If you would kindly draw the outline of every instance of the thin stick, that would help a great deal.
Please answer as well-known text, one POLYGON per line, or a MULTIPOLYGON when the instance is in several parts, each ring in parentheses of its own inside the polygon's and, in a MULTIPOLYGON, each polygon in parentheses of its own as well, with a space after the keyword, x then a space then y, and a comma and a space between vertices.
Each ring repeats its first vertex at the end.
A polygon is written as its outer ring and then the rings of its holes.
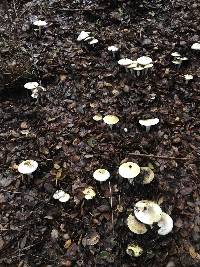
POLYGON ((98 8, 91 9, 85 8, 87 9, 79 8, 63 8, 59 10, 62 11, 70 11, 68 12, 75 11, 100 11, 106 9, 102 7, 103 8, 100 7, 98 8))
POLYGON ((151 158, 155 158, 167 160, 181 160, 188 161, 186 160, 190 161, 188 160, 193 160, 196 158, 183 157, 179 157, 165 156, 161 156, 150 154, 143 154, 139 153, 141 154, 133 153, 129 153, 129 155, 143 157, 151 158))

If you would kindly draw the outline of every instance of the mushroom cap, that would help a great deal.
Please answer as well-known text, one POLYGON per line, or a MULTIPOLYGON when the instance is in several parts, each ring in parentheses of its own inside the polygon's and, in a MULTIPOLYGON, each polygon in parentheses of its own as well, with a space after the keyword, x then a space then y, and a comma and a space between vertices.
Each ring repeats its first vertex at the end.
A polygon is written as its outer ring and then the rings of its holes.
POLYGON ((173 221, 171 217, 167 214, 163 212, 162 212, 160 221, 158 221, 158 226, 161 228, 158 230, 158 234, 161 235, 165 235, 172 231, 173 227, 173 221))
POLYGON ((119 174, 124 178, 130 179, 136 177, 140 172, 140 168, 138 164, 131 162, 127 162, 122 164, 121 164, 119 168, 119 174))
POLYGON ((131 232, 135 233, 136 234, 143 234, 147 232, 147 229, 145 225, 138 221, 135 217, 136 216, 134 216, 130 214, 127 219, 127 225, 131 232))
POLYGON ((54 193, 53 198, 60 201, 61 202, 66 202, 70 199, 70 195, 67 193, 66 193, 62 190, 58 190, 54 193))
POLYGON ((109 46, 108 48, 108 52, 109 51, 115 52, 119 50, 119 48, 115 46, 109 46))
POLYGON ((191 47, 191 49, 196 50, 200 50, 200 43, 194 43, 191 47))
POLYGON ((119 118, 115 115, 106 115, 103 119, 104 122, 109 125, 113 125, 119 122, 119 118))
POLYGON ((96 195, 96 194, 92 187, 90 186, 88 187, 83 190, 83 194, 85 195, 85 199, 89 200, 95 197, 96 195))
POLYGON ((127 66, 135 62, 133 61, 132 60, 127 58, 122 58, 124 59, 120 59, 118 62, 119 65, 123 66, 127 66))
POLYGON ((140 65, 144 65, 142 66, 147 65, 148 65, 152 63, 152 59, 151 58, 146 56, 141 56, 143 57, 139 57, 137 60, 137 63, 140 65))
POLYGON ((102 118, 103 118, 101 114, 97 114, 93 116, 93 120, 98 121, 102 120, 102 118))
POLYGON ((136 257, 142 256, 140 255, 144 252, 143 251, 142 247, 141 247, 138 245, 134 243, 130 244, 129 244, 126 251, 128 255, 136 257))
POLYGON ((106 169, 97 169, 93 174, 93 178, 98 181, 103 182, 101 181, 106 181, 108 178, 109 180, 110 174, 106 169))
POLYGON ((179 58, 175 59, 171 62, 176 65, 180 65, 182 63, 182 59, 180 58, 181 59, 177 59, 179 58))
POLYGON ((185 61, 189 60, 188 59, 187 57, 181 57, 180 60, 185 61))
POLYGON ((134 69, 134 70, 139 71, 140 71, 144 69, 144 67, 140 66, 136 66, 134 69))
POLYGON ((77 41, 81 41, 87 38, 88 37, 89 37, 90 32, 82 31, 81 32, 78 37, 77 40, 77 41))
POLYGON ((137 61, 133 61, 130 65, 127 66, 128 69, 135 68, 137 67, 137 61))
POLYGON ((154 67, 153 66, 153 64, 147 64, 149 65, 145 65, 144 68, 145 69, 154 67))
POLYGON ((181 57, 181 54, 177 52, 174 52, 170 54, 174 57, 181 57))
POLYGON ((185 80, 192 80, 193 79, 193 75, 187 74, 185 75, 184 76, 185 80))
POLYGON ((147 167, 141 167, 141 172, 144 171, 144 175, 143 184, 147 184, 151 183, 151 182, 154 178, 154 173, 151 168, 147 167))
POLYGON ((27 160, 22 162, 21 162, 18 167, 18 171, 23 174, 30 174, 34 172, 38 167, 38 163, 36 161, 32 160, 27 160))
POLYGON ((134 213, 136 218, 141 222, 145 224, 151 225, 156 222, 160 221, 162 212, 160 206, 152 201, 144 200, 137 202, 134 207, 134 213))
POLYGON ((93 40, 89 42, 90 45, 98 43, 98 39, 96 39, 94 38, 93 40))
POLYGON ((37 89, 39 85, 37 82, 29 82, 25 84, 24 83, 24 88, 31 90, 37 89))
POLYGON ((149 126, 155 125, 159 123, 159 119, 158 118, 155 118, 151 119, 139 120, 139 123, 144 126, 148 127, 149 126))
POLYGON ((47 24, 47 22, 42 20, 37 20, 39 21, 34 21, 33 23, 34 25, 39 27, 44 26, 48 25, 47 24))

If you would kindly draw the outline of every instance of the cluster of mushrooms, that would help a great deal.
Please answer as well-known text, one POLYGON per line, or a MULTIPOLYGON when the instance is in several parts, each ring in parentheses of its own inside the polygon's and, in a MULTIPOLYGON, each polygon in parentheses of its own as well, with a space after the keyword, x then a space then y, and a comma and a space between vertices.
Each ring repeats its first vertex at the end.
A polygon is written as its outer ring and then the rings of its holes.
POLYGON ((40 83, 34 82, 29 82, 25 84, 24 87, 25 88, 29 90, 31 90, 31 97, 36 99, 38 98, 41 91, 45 91, 47 90, 43 87, 38 84, 40 83))
POLYGON ((80 42, 81 41, 87 42, 89 45, 93 45, 97 43, 98 43, 98 39, 97 39, 90 35, 91 33, 92 32, 81 31, 81 32, 78 37, 77 40, 78 41, 80 42))

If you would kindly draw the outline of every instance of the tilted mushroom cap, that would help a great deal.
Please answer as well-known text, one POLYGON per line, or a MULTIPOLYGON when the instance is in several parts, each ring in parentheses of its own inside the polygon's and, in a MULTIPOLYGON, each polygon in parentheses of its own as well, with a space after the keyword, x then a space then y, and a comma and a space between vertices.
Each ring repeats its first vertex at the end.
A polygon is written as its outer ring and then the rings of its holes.
POLYGON ((106 115, 103 119, 104 122, 109 125, 113 125, 119 122, 119 118, 117 116, 113 115, 106 115))
POLYGON ((185 75, 184 76, 185 80, 192 80, 193 79, 193 75, 187 74, 185 75))
POLYGON ((119 48, 115 46, 109 46, 108 48, 108 52, 109 51, 115 52, 119 50, 119 48))
POLYGON ((102 118, 103 118, 101 114, 97 114, 93 116, 93 120, 98 121, 102 120, 102 118))
POLYGON ((62 190, 58 190, 54 193, 53 198, 60 201, 61 202, 66 202, 70 199, 70 195, 62 190))
POLYGON ((143 223, 150 225, 151 225, 156 222, 158 222, 161 218, 162 211, 159 205, 153 202, 154 201, 143 200, 138 202, 137 202, 134 207, 134 213, 136 218, 143 223))
POLYGON ((125 58, 124 59, 120 59, 118 62, 119 65, 123 66, 127 66, 133 63, 135 61, 130 60, 132 59, 125 58))
POLYGON ((98 181, 103 182, 101 181, 106 181, 108 178, 109 180, 110 174, 106 169, 97 169, 93 174, 93 178, 98 181))
POLYGON ((25 84, 24 83, 24 88, 31 90, 33 90, 37 88, 38 88, 39 84, 36 82, 29 82, 25 84))
POLYGON ((78 37, 77 40, 77 41, 81 41, 87 38, 88 37, 89 37, 90 32, 82 31, 81 32, 78 37))
POLYGON ((185 61, 189 60, 188 59, 187 57, 181 57, 180 60, 185 61))
POLYGON ((191 47, 191 49, 196 50, 200 50, 200 43, 194 43, 191 47))
POLYGON ((134 243, 130 244, 129 244, 126 251, 128 255, 136 257, 142 256, 140 255, 143 253, 143 249, 138 245, 134 243))
POLYGON ((39 27, 44 26, 48 25, 47 24, 47 22, 46 21, 38 20, 39 21, 34 21, 33 23, 34 25, 39 27))
POLYGON ((96 195, 95 191, 94 190, 90 185, 89 187, 88 187, 83 190, 83 194, 85 195, 85 199, 89 200, 95 197, 96 195))
POLYGON ((159 123, 159 119, 158 118, 155 118, 151 119, 139 120, 139 123, 144 126, 148 127, 149 126, 155 125, 159 123))
POLYGON ((141 167, 141 172, 144 172, 144 175, 143 184, 147 184, 151 183, 151 182, 154 178, 154 173, 151 168, 147 167, 141 167))
POLYGON ((121 164, 119 168, 119 174, 124 178, 130 179, 136 177, 140 172, 140 168, 138 164, 131 162, 127 162, 122 164, 121 164))
POLYGON ((38 163, 36 161, 32 160, 26 160, 19 164, 18 169, 19 172, 23 174, 30 174, 34 172, 38 167, 38 163))
POLYGON ((136 216, 130 215, 129 215, 127 219, 127 225, 131 232, 135 233, 136 234, 143 234, 147 232, 147 229, 145 225, 138 221, 135 217, 136 216))
POLYGON ((181 54, 177 52, 174 52, 170 54, 174 57, 181 57, 181 54))
POLYGON ((90 44, 90 45, 98 43, 98 39, 94 39, 88 43, 90 44))
POLYGON ((166 235, 170 232, 172 231, 173 227, 173 221, 171 217, 167 214, 163 212, 162 212, 160 221, 158 221, 158 226, 161 228, 158 230, 158 234, 161 235, 166 235))
POLYGON ((179 58, 175 59, 171 62, 176 65, 180 65, 182 63, 182 59, 180 58, 181 59, 177 59, 179 58))
POLYGON ((147 65, 148 65, 152 63, 152 59, 151 58, 146 56, 141 56, 143 57, 139 57, 137 60, 137 63, 140 65, 144 65, 142 66, 147 65))
POLYGON ((144 67, 140 66, 136 66, 134 69, 134 70, 139 71, 140 71, 144 69, 144 67))
POLYGON ((133 61, 130 65, 127 66, 128 69, 135 68, 137 67, 137 61, 133 61))

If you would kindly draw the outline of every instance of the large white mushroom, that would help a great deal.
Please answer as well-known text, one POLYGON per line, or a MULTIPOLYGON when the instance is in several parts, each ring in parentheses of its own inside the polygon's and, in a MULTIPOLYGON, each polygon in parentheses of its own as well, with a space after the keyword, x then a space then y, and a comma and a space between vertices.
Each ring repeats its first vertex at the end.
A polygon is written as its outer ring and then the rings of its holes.
POLYGON ((161 228, 158 230, 158 234, 161 235, 166 235, 170 232, 172 231, 173 227, 173 221, 171 217, 167 214, 163 212, 162 211, 161 218, 158 222, 158 226, 161 228))
POLYGON ((155 125, 159 123, 159 119, 157 118, 152 118, 154 119, 149 119, 139 120, 139 123, 144 126, 146 127, 146 132, 150 132, 149 131, 151 127, 151 126, 155 125))
POLYGON ((127 162, 122 164, 121 164, 119 168, 119 174, 124 178, 131 179, 137 176, 140 172, 140 168, 138 164, 131 162, 127 162))
POLYGON ((133 63, 134 63, 134 61, 130 59, 126 58, 122 58, 124 59, 120 59, 118 62, 118 64, 125 67, 133 63))
POLYGON ((137 62, 138 64, 143 66, 148 65, 152 63, 152 59, 151 58, 146 56, 141 56, 143 57, 139 57, 137 60, 137 62))
POLYGON ((194 43, 191 47, 192 50, 200 50, 200 43, 194 43))
POLYGON ((110 173, 105 169, 97 169, 93 174, 93 178, 98 181, 102 182, 108 180, 110 176, 110 173))
POLYGON ((38 88, 39 87, 39 83, 35 82, 29 82, 25 84, 24 83, 24 88, 25 88, 29 90, 33 90, 38 88))
POLYGON ((136 234, 143 234, 147 232, 147 229, 145 225, 138 221, 135 217, 136 216, 134 216, 130 214, 127 219, 127 225, 131 232, 135 233, 136 234))
POLYGON ((38 167, 38 163, 36 161, 32 160, 28 160, 21 162, 18 166, 18 171, 22 174, 30 174, 34 172, 38 167))
POLYGON ((134 207, 134 213, 136 218, 141 222, 145 224, 152 225, 152 224, 160 221, 162 212, 160 206, 152 201, 147 200, 144 200, 137 202, 134 207))
POLYGON ((111 126, 119 122, 119 118, 115 115, 106 115, 103 119, 103 121, 107 124, 111 126))

